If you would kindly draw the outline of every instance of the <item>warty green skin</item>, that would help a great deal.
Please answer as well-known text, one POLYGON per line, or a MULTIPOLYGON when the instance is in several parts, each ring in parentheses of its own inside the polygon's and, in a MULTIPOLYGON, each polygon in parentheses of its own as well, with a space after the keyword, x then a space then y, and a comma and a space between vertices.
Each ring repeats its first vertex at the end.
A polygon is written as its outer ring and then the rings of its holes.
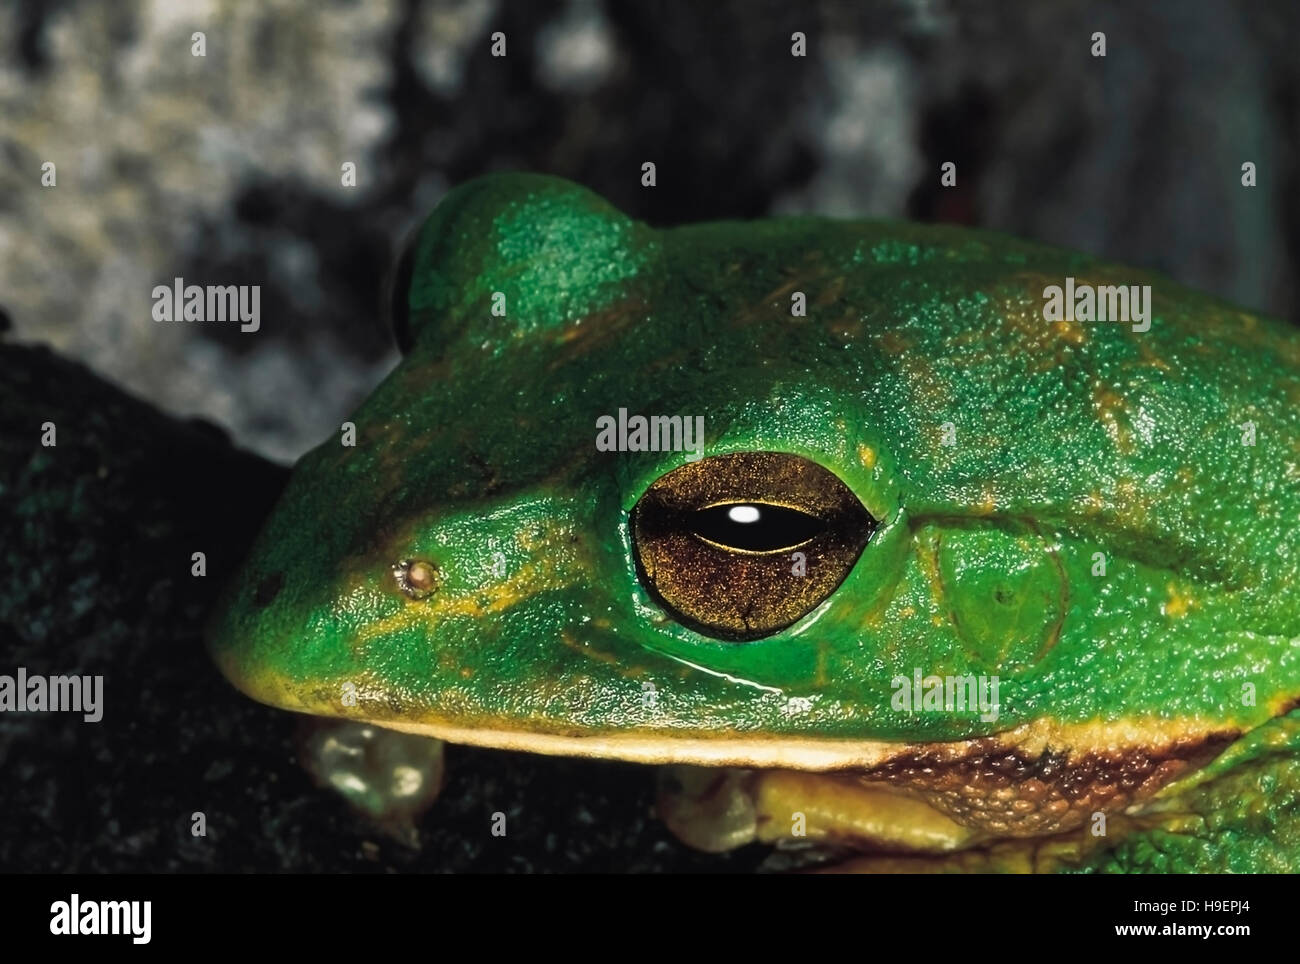
POLYGON ((1285 326, 1150 273, 999 235, 953 227, 804 217, 650 230, 574 184, 536 175, 494 175, 457 188, 418 234, 407 297, 410 341, 404 360, 355 414, 356 447, 329 439, 303 459, 213 623, 211 651, 228 678, 252 696, 288 708, 375 721, 568 736, 634 735, 663 747, 663 759, 696 762, 676 740, 953 742, 1039 725, 1059 751, 1095 751, 1126 727, 1146 739, 1245 734, 1290 710, 1300 693, 1300 539, 1300 338, 1285 326), (706 455, 759 450, 795 453, 842 478, 880 525, 852 570, 826 602, 788 629, 747 644, 712 639, 679 625, 653 601, 636 575, 627 516, 649 484, 684 461, 683 452, 597 452, 596 418, 629 413, 704 416, 706 455), (1043 320, 1043 289, 1070 276, 1081 284, 1152 285, 1151 327, 1043 320), (999 677, 999 713, 897 711, 891 681, 914 673, 999 677), (441 571, 438 591, 421 601, 401 593, 391 567, 402 559, 428 559, 441 571), (792 316, 791 293, 807 295, 807 317, 792 316), (505 294, 505 317, 492 314, 493 292, 505 294))

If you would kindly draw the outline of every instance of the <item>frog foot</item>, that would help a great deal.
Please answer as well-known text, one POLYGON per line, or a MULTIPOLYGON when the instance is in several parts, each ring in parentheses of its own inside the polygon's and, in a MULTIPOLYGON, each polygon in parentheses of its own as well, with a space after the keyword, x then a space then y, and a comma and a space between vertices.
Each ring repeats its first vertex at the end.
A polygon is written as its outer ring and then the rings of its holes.
POLYGON ((776 850, 762 869, 783 871, 816 868, 845 872, 1042 872, 1068 870, 1141 825, 1135 814, 1163 787, 1199 761, 1183 756, 1125 758, 1122 770, 1038 760, 1014 770, 1011 757, 984 754, 949 765, 892 765, 865 771, 810 772, 786 770, 670 766, 659 770, 657 810, 661 819, 680 840, 705 852, 721 852, 751 843, 775 844, 776 850))
POLYGON ((305 718, 297 733, 297 744, 301 762, 317 784, 334 790, 385 834, 409 846, 419 846, 417 821, 436 799, 444 783, 444 743, 436 739, 399 732, 349 720, 305 718))

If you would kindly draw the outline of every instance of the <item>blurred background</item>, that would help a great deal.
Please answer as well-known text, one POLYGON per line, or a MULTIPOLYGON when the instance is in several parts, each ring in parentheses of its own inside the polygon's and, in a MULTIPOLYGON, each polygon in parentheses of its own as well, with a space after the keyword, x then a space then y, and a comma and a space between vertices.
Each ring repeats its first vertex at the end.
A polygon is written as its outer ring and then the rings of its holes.
POLYGON ((946 221, 988 227, 1160 270, 1185 283, 1284 318, 1300 318, 1292 266, 1300 262, 1300 59, 1296 58, 1300 5, 1196 0, 975 4, 944 0, 779 3, 582 0, 321 0, 311 3, 221 0, 8 0, 0 5, 0 300, 18 340, 47 343, 169 412, 215 420, 246 448, 288 462, 328 435, 397 361, 380 307, 385 275, 403 238, 454 184, 501 168, 550 172, 582 182, 651 224, 801 213, 946 221), (262 329, 245 335, 232 325, 153 323, 150 290, 179 276, 194 284, 260 284, 262 329), (658 188, 640 187, 640 164, 657 162, 658 188), (957 164, 957 187, 939 188, 939 165, 957 164), (807 57, 790 56, 793 32, 807 34, 807 57), (56 163, 57 187, 40 186, 43 162, 56 163), (1243 162, 1257 165, 1258 187, 1241 186, 1243 162), (507 57, 490 56, 493 32, 506 34, 507 57), (343 163, 356 163, 356 187, 341 185, 343 163), (205 33, 206 57, 191 55, 193 32, 205 33), (1096 31, 1106 34, 1106 57, 1091 56, 1096 31))

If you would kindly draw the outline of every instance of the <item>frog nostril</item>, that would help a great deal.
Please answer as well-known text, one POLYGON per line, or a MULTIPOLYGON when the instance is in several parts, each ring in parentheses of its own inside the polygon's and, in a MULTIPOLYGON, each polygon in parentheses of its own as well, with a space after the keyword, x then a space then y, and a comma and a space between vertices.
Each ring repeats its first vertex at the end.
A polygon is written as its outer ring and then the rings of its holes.
POLYGON ((262 608, 270 604, 278 595, 284 585, 284 575, 283 571, 277 571, 261 579, 254 590, 253 601, 255 606, 262 608))
POLYGON ((440 572, 437 566, 427 561, 406 559, 393 566, 393 571, 399 587, 403 593, 414 599, 423 599, 437 591, 440 581, 440 572))

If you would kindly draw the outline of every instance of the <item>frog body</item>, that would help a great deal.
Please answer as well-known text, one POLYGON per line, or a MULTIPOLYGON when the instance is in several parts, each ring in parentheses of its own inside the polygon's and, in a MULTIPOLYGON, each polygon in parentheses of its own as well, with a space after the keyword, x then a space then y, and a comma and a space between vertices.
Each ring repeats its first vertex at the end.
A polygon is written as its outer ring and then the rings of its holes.
MULTIPOLYGON (((770 839, 783 811, 816 797, 824 836, 861 840, 866 870, 929 862, 944 869, 1139 868, 1143 834, 1191 832, 1166 801, 1254 734, 1283 734, 1215 780, 1245 779, 1247 792, 1300 783, 1290 752, 1290 715, 1300 694, 1300 338, 1284 325, 1144 271, 981 231, 944 226, 803 217, 651 229, 574 184, 541 175, 483 177, 451 192, 421 229, 399 275, 394 315, 405 358, 355 414, 356 446, 330 439, 303 458, 212 624, 211 650, 222 671, 245 693, 276 706, 477 745, 748 772, 728 786, 751 806, 753 827, 718 831, 716 841, 770 839), (1045 290, 1073 285, 1151 286, 1149 326, 1044 318, 1045 290), (674 443, 671 418, 704 426, 698 451, 674 443), (656 417, 655 448, 620 427, 633 416, 656 417), (1097 813, 1120 829, 1096 834, 1097 813), (620 445, 600 444, 612 420, 620 445)), ((1259 849, 1300 865, 1300 839, 1284 815, 1259 849)), ((677 781, 666 792, 664 810, 696 798, 677 781)), ((1185 870, 1213 860, 1191 847, 1185 870)), ((1241 845, 1236 830, 1210 849, 1241 845)))

